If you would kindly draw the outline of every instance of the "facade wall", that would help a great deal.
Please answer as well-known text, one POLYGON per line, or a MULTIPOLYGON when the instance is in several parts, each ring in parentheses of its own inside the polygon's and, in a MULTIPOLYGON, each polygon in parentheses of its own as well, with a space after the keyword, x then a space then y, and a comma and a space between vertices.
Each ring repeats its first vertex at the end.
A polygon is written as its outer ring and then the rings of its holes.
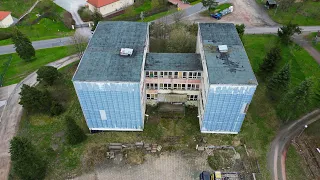
POLYGON ((11 15, 10 13, 8 16, 1 21, 0 22, 0 28, 6 28, 10 26, 14 23, 13 20, 12 16, 11 15))
POLYGON ((143 121, 140 92, 140 87, 139 83, 127 83, 105 82, 86 82, 74 81, 74 86, 76 90, 81 106, 83 112, 88 126, 90 130, 108 130, 131 131, 141 131, 143 128, 143 121))
MULTIPOLYGON (((134 0, 120 0, 116 2, 115 2, 99 8, 97 8, 100 13, 104 16, 111 14, 114 12, 121 10, 133 4, 134 2, 134 0)), ((95 7, 90 4, 89 3, 89 8, 93 13, 95 9, 95 7)))
POLYGON ((210 85, 207 102, 205 106, 205 110, 203 119, 200 124, 201 132, 206 133, 222 133, 237 134, 240 130, 248 108, 256 88, 256 86, 244 85, 210 85))

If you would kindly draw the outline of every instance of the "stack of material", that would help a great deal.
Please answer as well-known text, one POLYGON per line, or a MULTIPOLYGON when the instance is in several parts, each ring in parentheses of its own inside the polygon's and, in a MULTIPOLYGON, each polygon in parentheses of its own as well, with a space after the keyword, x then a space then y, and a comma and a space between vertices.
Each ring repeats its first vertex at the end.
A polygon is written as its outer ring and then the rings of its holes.
POLYGON ((122 151, 122 143, 110 143, 108 148, 109 148, 110 151, 122 151))
POLYGON ((135 145, 137 148, 142 148, 144 144, 143 142, 136 142, 135 145))
POLYGON ((153 153, 157 152, 157 149, 158 145, 156 144, 151 144, 151 152, 153 153))

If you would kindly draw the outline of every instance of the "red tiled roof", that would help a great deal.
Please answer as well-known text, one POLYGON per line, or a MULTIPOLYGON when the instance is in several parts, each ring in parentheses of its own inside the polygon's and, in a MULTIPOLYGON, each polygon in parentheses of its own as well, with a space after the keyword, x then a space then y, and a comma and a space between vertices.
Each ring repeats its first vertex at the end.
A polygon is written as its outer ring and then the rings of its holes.
POLYGON ((0 21, 7 17, 10 13, 11 15, 11 12, 7 11, 0 11, 0 21))
POLYGON ((117 0, 88 0, 86 1, 97 8, 103 7, 103 6, 119 1, 117 0))

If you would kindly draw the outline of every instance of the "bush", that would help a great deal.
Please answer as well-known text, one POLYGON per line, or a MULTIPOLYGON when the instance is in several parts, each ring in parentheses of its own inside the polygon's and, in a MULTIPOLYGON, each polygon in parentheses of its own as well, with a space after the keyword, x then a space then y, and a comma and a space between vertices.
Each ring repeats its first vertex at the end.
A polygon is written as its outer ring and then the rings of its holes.
POLYGON ((10 31, 6 31, 1 29, 0 32, 0 40, 5 40, 11 38, 12 34, 11 35, 10 31))
POLYGON ((92 16, 93 14, 90 9, 84 6, 81 6, 78 10, 78 14, 79 14, 82 20, 86 22, 87 21, 91 21, 93 20, 93 16, 92 16))
POLYGON ((45 178, 46 170, 46 163, 41 155, 38 151, 31 143, 28 139, 20 137, 14 137, 10 142, 10 152, 11 156, 12 166, 13 173, 20 177, 23 180, 40 180, 45 178))
POLYGON ((50 107, 50 112, 52 116, 56 116, 61 114, 64 110, 63 106, 59 103, 55 101, 52 103, 51 109, 50 107))
POLYGON ((63 22, 66 27, 70 29, 72 29, 72 25, 75 25, 75 22, 73 18, 72 17, 71 13, 67 12, 64 12, 63 17, 63 22))
POLYGON ((73 118, 67 116, 65 120, 66 126, 66 137, 69 144, 73 145, 78 144, 82 142, 86 139, 86 135, 82 129, 77 125, 73 118))

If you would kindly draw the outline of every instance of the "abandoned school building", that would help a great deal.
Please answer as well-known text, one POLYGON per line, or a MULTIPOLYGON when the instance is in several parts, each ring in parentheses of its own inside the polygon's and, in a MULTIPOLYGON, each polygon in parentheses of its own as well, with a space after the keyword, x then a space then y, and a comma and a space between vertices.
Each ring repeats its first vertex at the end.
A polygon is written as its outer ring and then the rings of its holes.
POLYGON ((196 49, 196 53, 149 53, 149 24, 141 22, 119 22, 99 22, 97 27, 82 58, 73 78, 73 83, 83 112, 90 131, 100 130, 129 131, 142 131, 144 127, 146 104, 169 103, 181 103, 198 107, 198 115, 201 133, 216 133, 237 134, 240 130, 249 105, 258 84, 241 41, 233 24, 227 23, 199 23, 196 49))

